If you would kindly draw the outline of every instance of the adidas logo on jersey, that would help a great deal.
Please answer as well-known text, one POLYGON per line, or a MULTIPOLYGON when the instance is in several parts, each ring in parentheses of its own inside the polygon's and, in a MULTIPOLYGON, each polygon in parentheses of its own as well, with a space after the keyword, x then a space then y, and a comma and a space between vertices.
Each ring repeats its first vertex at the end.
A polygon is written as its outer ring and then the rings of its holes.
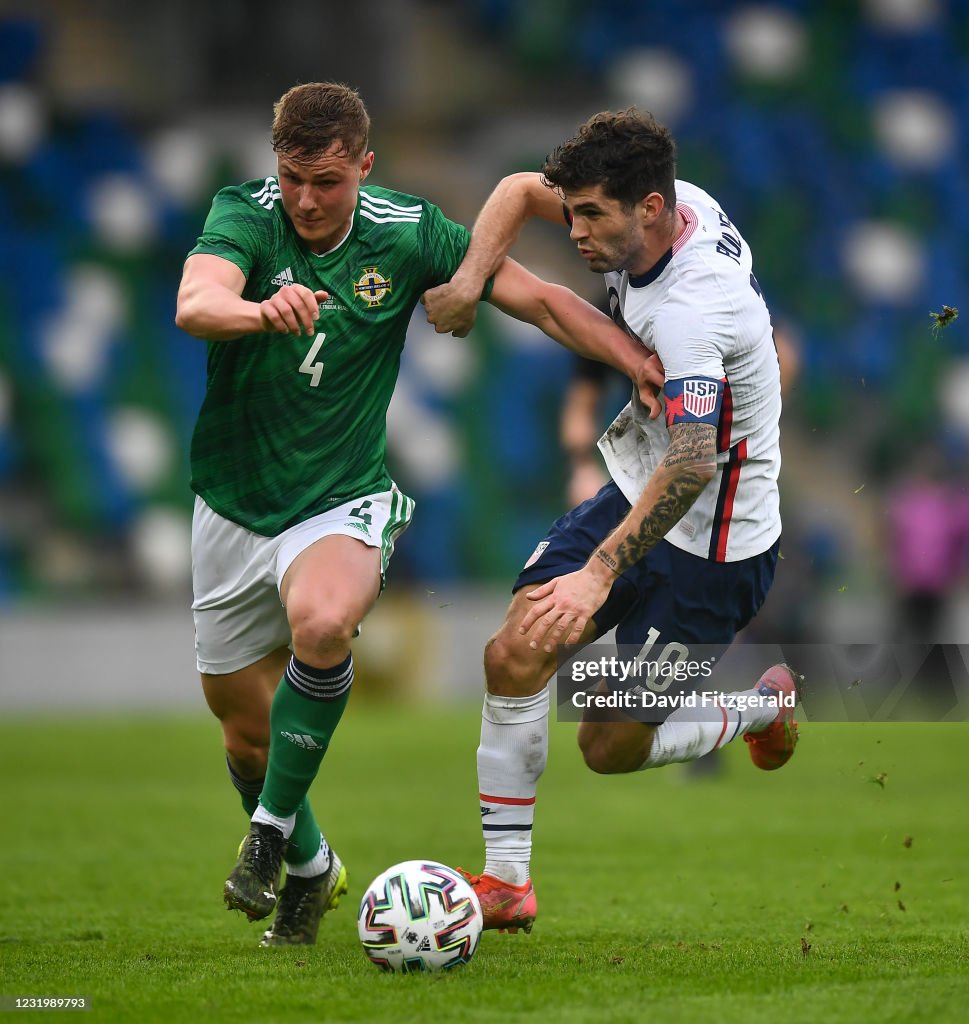
POLYGON ((313 737, 306 734, 296 734, 286 731, 281 731, 280 735, 302 749, 311 750, 322 750, 326 748, 316 742, 313 737))
POLYGON ((370 535, 368 526, 361 522, 356 521, 346 522, 344 526, 356 529, 368 536, 370 535))
POLYGON ((270 280, 272 284, 281 286, 290 285, 294 283, 291 267, 287 267, 279 272, 270 280))

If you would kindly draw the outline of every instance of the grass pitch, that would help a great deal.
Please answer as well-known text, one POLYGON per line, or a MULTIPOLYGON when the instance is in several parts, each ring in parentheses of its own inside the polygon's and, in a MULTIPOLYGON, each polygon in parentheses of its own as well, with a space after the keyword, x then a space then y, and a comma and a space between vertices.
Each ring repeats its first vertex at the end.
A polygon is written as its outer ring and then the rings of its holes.
POLYGON ((447 976, 383 976, 368 963, 356 941, 355 907, 369 880, 393 862, 423 856, 477 870, 481 859, 474 762, 479 717, 475 706, 443 711, 372 707, 353 700, 312 794, 317 812, 350 871, 350 895, 324 925, 316 948, 258 949, 262 927, 221 908, 221 888, 247 823, 225 775, 218 726, 207 716, 7 720, 1 725, 3 823, 0 859, 0 996, 90 996, 92 1020, 146 1022, 570 1022, 589 1021, 846 1022, 963 1021, 969 985, 966 780, 969 757, 967 725, 806 725, 796 758, 778 773, 760 773, 748 763, 743 743, 728 749, 721 777, 688 781, 680 765, 630 777, 596 777, 581 765, 571 724, 553 724, 549 765, 537 803, 535 875, 540 911, 532 936, 486 933, 471 966, 447 976))

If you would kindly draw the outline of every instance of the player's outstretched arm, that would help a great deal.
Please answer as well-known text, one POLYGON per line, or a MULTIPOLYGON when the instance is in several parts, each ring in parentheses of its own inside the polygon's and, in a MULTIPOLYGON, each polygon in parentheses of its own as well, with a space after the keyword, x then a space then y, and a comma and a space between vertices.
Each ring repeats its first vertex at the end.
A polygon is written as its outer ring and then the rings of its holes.
POLYGON ((497 273, 489 301, 505 312, 521 320, 534 324, 556 341, 580 355, 606 363, 628 376, 638 387, 641 399, 653 419, 659 412, 658 390, 665 378, 662 366, 657 357, 622 330, 606 315, 565 287, 545 282, 514 261, 506 258, 497 273))
POLYGON ((316 320, 319 315, 319 302, 328 297, 325 291, 315 291, 298 284, 285 286, 268 299, 258 303, 243 299, 242 294, 246 281, 241 269, 229 260, 212 254, 196 253, 186 260, 177 298, 176 325, 195 337, 211 341, 230 340, 244 335, 265 332, 287 334, 314 333, 316 320))
POLYGON ((637 562, 663 538, 692 506, 716 473, 716 425, 704 423, 678 423, 669 428, 670 444, 665 457, 649 479, 640 497, 623 520, 596 550, 583 569, 551 580, 527 594, 535 604, 522 619, 520 633, 531 636, 530 647, 550 651, 559 643, 577 643, 589 620, 603 604, 617 576, 637 562))
POLYGON ((423 297, 428 319, 439 333, 451 333, 459 337, 466 337, 474 323, 477 303, 489 278, 495 272, 510 249, 525 222, 536 216, 559 222, 563 220, 562 203, 557 194, 543 183, 542 177, 539 173, 522 172, 502 178, 484 205, 476 219, 469 248, 460 266, 449 282, 428 290, 423 297))

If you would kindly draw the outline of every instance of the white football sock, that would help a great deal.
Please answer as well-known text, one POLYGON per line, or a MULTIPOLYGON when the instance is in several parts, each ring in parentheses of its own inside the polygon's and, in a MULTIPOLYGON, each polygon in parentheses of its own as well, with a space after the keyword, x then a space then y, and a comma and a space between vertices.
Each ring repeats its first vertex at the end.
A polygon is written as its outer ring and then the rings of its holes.
POLYGON ((528 881, 537 783, 546 766, 548 745, 549 690, 547 686, 536 695, 525 697, 505 697, 487 693, 483 703, 480 745, 477 752, 477 762, 482 828, 486 850, 484 871, 517 886, 528 881))
POLYGON ((656 729, 649 755, 639 770, 662 766, 670 763, 692 761, 722 747, 747 732, 761 731, 777 718, 778 708, 769 704, 761 706, 756 698, 761 697, 759 689, 753 688, 748 690, 724 694, 724 705, 692 708, 680 707, 656 729), (755 698, 747 708, 740 702, 742 710, 728 705, 731 697, 755 698))
POLYGON ((273 825, 283 833, 284 837, 288 840, 291 836, 295 826, 296 813, 284 818, 274 815, 260 804, 256 809, 252 816, 251 821, 260 823, 273 825))

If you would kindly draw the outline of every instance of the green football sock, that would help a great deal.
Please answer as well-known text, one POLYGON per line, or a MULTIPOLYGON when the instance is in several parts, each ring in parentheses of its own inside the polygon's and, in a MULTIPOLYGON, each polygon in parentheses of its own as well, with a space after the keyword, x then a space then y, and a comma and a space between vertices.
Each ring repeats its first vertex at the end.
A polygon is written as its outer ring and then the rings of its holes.
MULTIPOLYGON (((270 717, 271 735, 269 762, 266 779, 258 802, 272 814, 285 819, 305 805, 307 793, 316 776, 333 734, 346 706, 353 679, 352 655, 348 655, 343 663, 328 669, 319 669, 292 658, 273 700, 270 717)), ((319 845, 319 829, 312 844, 307 830, 300 838, 304 850, 314 845, 312 856, 317 852, 319 845)))
POLYGON ((320 849, 321 839, 321 830, 313 814, 308 798, 304 796, 303 800, 299 807, 293 832, 290 837, 286 853, 286 859, 287 863, 296 865, 304 863, 316 856, 320 849))
MULTIPOLYGON (((298 809, 294 830, 289 840, 286 855, 287 863, 300 864, 310 860, 319 852, 321 831, 311 809, 308 798, 304 798, 298 809)), ((259 804, 259 795, 264 785, 264 778, 254 779, 245 779, 240 776, 227 758, 226 761, 231 781, 239 793, 244 810, 250 819, 259 804)))

